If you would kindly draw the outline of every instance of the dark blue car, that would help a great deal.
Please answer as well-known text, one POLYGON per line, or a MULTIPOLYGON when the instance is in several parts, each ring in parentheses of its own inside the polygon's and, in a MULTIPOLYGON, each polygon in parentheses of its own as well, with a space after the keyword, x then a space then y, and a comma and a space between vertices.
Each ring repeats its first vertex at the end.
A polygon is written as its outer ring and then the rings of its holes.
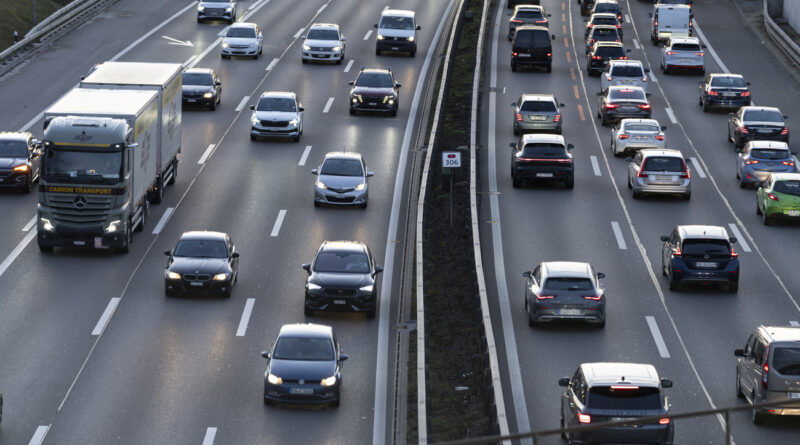
POLYGON ((685 283, 706 284, 722 284, 728 287, 729 292, 734 293, 738 291, 739 269, 738 253, 734 251, 733 245, 736 241, 735 237, 730 237, 724 227, 703 225, 685 225, 676 227, 669 235, 660 237, 664 243, 662 249, 662 273, 669 279, 669 290, 676 291, 680 285, 685 283))

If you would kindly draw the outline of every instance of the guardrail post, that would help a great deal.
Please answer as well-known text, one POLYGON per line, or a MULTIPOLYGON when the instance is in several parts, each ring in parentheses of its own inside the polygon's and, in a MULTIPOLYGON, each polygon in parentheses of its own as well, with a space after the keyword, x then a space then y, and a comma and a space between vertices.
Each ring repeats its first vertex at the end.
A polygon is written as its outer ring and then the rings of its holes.
POLYGON ((726 437, 725 441, 726 445, 732 445, 733 441, 732 438, 732 434, 730 422, 730 412, 727 408, 724 412, 725 431, 726 437))

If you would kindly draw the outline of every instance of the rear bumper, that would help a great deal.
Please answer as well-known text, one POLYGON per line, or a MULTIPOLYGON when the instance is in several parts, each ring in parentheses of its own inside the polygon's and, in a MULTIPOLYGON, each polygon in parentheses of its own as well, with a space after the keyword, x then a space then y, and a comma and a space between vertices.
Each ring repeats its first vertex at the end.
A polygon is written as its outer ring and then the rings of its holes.
POLYGON ((684 179, 681 184, 649 184, 644 182, 644 178, 635 178, 636 180, 632 181, 633 189, 634 190, 640 193, 651 194, 686 194, 691 193, 691 184, 689 179, 684 179))
POLYGON ((742 106, 747 106, 751 105, 751 98, 738 96, 739 97, 725 97, 704 95, 704 102, 708 104, 708 106, 715 107, 723 107, 738 108, 742 106))
POLYGON ((574 170, 571 168, 547 166, 515 166, 513 170, 514 176, 518 179, 523 179, 545 181, 563 181, 571 179, 574 179, 574 170))
POLYGON ((517 132, 525 132, 529 131, 536 132, 540 132, 544 131, 560 133, 562 132, 562 122, 555 123, 551 121, 533 122, 520 122, 514 121, 514 130, 517 132))
POLYGON ((701 269, 690 269, 685 262, 673 260, 672 269, 672 279, 679 283, 718 284, 729 284, 738 285, 739 275, 739 264, 738 260, 730 260, 725 269, 720 270, 716 269, 711 269, 707 270, 701 269))
POLYGON ((546 66, 551 65, 552 61, 552 57, 526 57, 512 56, 511 61, 512 65, 523 66, 546 66))
POLYGON ((674 428, 672 422, 668 425, 656 425, 624 426, 608 427, 592 431, 576 432, 571 439, 581 442, 588 443, 644 443, 673 444, 674 428))

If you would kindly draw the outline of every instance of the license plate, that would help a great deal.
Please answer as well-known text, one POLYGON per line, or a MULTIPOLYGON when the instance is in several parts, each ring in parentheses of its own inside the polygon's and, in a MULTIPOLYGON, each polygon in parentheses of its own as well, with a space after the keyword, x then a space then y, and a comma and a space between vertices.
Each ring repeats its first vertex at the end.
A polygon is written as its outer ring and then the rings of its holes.
POLYGON ((333 303, 338 305, 342 305, 346 304, 346 300, 334 300, 333 303))
POLYGON ((673 180, 673 176, 665 175, 656 175, 656 179, 659 180, 664 181, 668 181, 673 180))
POLYGON ((536 173, 536 177, 547 178, 553 177, 553 173, 536 173))
POLYGON ((189 285, 194 286, 203 286, 203 282, 197 281, 193 281, 189 283, 191 284, 189 285))
POLYGON ((620 83, 623 84, 630 84, 633 82, 630 80, 621 80, 620 83))
POLYGON ((314 392, 313 388, 290 388, 290 394, 306 395, 310 395, 314 392))
POLYGON ((187 99, 187 102, 195 102, 198 100, 196 99, 187 99))
POLYGON ((531 57, 531 55, 529 54, 524 54, 520 53, 519 55, 518 53, 518 57, 531 57))
POLYGON ((725 97, 737 97, 738 95, 738 93, 723 93, 722 95, 725 97))
POLYGON ((547 119, 547 116, 537 115, 531 116, 532 120, 539 121, 543 121, 547 119))
POLYGON ((562 315, 579 315, 581 314, 581 310, 579 309, 559 309, 559 314, 562 315))
POLYGON ((785 214, 789 216, 800 216, 800 210, 789 210, 785 211, 785 214))
POLYGON ((800 392, 788 392, 787 395, 789 399, 800 399, 800 392))
POLYGON ((81 241, 77 240, 72 243, 76 246, 85 246, 85 241, 81 241))
POLYGON ((717 263, 715 262, 697 262, 695 263, 696 267, 714 268, 717 267, 717 263))
POLYGON ((635 141, 649 141, 650 139, 650 137, 646 136, 637 136, 632 139, 635 141))
POLYGON ((399 50, 399 47, 391 47, 391 49, 396 51, 399 50))
POLYGON ((369 105, 372 106, 377 106, 377 103, 375 102, 370 102, 369 105))
POLYGON ((688 64, 692 63, 692 60, 690 59, 680 59, 680 62, 684 64, 688 64))

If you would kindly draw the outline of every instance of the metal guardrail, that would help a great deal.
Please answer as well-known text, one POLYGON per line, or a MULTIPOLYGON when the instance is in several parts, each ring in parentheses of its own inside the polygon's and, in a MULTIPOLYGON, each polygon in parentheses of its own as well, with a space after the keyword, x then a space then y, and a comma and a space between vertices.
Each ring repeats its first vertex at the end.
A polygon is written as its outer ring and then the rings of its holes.
POLYGON ((788 57, 790 57, 795 65, 800 65, 800 48, 786 32, 781 29, 770 15, 768 11, 767 0, 763 0, 763 14, 765 27, 768 35, 780 48, 788 57))

